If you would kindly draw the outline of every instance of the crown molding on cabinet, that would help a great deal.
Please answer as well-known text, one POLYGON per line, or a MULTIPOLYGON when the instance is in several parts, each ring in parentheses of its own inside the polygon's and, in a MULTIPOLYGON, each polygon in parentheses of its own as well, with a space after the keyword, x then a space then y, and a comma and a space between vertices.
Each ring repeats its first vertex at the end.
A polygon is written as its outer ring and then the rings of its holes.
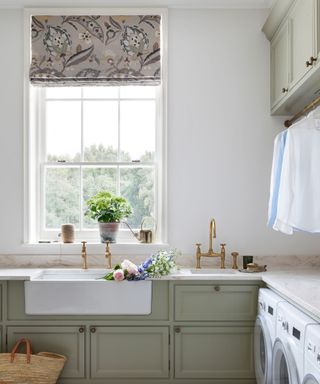
POLYGON ((292 4, 293 4, 294 0, 277 0, 275 1, 274 1, 272 6, 271 11, 262 29, 269 41, 271 40, 279 26, 281 22, 284 18, 292 4))

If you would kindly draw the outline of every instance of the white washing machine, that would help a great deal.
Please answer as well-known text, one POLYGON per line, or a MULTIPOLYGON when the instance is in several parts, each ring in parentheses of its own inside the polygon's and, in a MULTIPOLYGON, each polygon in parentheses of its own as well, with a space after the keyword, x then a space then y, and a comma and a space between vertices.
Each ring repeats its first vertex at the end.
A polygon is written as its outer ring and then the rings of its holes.
POLYGON ((272 350, 276 335, 276 315, 277 305, 285 300, 269 289, 265 288, 261 288, 259 291, 258 302, 258 313, 255 324, 254 347, 255 369, 257 384, 272 384, 271 378, 272 350))
POLYGON ((304 375, 303 384, 320 384, 320 324, 315 325, 308 325, 306 331, 305 337, 304 354, 304 375))
POLYGON ((303 379, 305 332, 308 324, 314 323, 314 320, 306 315, 289 303, 279 303, 277 309, 277 317, 276 338, 273 349, 272 370, 272 384, 301 384, 303 379))

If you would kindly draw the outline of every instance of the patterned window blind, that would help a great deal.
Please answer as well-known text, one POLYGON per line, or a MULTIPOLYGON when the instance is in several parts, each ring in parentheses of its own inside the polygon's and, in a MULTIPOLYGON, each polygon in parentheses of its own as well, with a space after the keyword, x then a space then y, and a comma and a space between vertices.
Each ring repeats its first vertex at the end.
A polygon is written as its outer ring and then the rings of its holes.
POLYGON ((158 85, 161 80, 161 61, 160 46, 161 16, 155 15, 69 16, 35 16, 31 20, 31 49, 30 80, 32 84, 48 86, 123 85, 158 85))

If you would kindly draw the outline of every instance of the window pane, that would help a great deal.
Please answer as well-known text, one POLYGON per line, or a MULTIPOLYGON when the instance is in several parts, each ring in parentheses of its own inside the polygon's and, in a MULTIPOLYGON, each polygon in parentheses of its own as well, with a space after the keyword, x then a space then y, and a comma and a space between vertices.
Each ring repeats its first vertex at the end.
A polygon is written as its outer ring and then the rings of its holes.
POLYGON ((120 87, 120 98, 155 98, 155 87, 149 86, 122 86, 124 87, 120 87))
POLYGON ((45 228, 55 229, 59 229, 61 224, 70 223, 74 224, 77 228, 79 227, 80 211, 80 175, 79 168, 75 167, 61 167, 53 168, 51 167, 46 169, 45 176, 45 228))
POLYGON ((46 157, 48 161, 55 161, 59 160, 72 161, 80 161, 81 145, 81 101, 46 101, 46 157))
POLYGON ((155 101, 121 101, 120 106, 120 136, 121 156, 124 161, 132 160, 137 160, 150 161, 154 159, 155 143, 155 101))
POLYGON ((46 89, 46 97, 49 98, 55 98, 59 99, 66 98, 80 98, 81 96, 81 88, 79 87, 49 87, 47 88, 46 89))
MULTIPOLYGON (((105 190, 109 191, 112 193, 116 193, 116 180, 117 174, 116 167, 84 167, 83 170, 83 202, 84 214, 87 209, 86 201, 94 195, 100 191, 105 190)), ((97 228, 96 221, 84 216, 84 226, 87 228, 97 228)))
POLYGON ((118 92, 119 88, 118 87, 108 86, 99 86, 95 87, 84 87, 83 90, 83 97, 86 98, 118 98, 118 92))
POLYGON ((120 187, 121 195, 129 200, 133 208, 134 212, 132 216, 128 218, 128 223, 135 228, 139 228, 142 220, 144 216, 154 216, 155 189, 154 174, 154 168, 136 167, 132 167, 130 168, 120 167, 120 187))
POLYGON ((114 101, 83 101, 84 137, 84 161, 117 161, 118 141, 118 103, 114 101))

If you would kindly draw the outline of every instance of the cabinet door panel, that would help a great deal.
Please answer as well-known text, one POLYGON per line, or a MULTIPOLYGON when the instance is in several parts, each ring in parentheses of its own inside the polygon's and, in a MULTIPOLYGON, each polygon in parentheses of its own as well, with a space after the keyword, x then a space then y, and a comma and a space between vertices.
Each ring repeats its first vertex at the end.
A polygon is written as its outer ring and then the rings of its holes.
POLYGON ((62 327, 44 326, 30 326, 18 327, 8 327, 8 350, 10 352, 16 341, 24 337, 29 339, 32 344, 33 353, 43 352, 52 352, 61 354, 67 356, 67 361, 61 376, 63 378, 83 378, 85 374, 85 361, 84 338, 84 333, 79 333, 79 327, 74 327, 66 326, 62 327))
POLYGON ((168 377, 168 351, 169 347, 168 338, 169 333, 167 327, 96 327, 95 332, 91 334, 91 378, 163 378, 168 377))
POLYGON ((294 86, 312 67, 312 65, 307 67, 306 63, 310 58, 312 56, 316 56, 315 47, 315 25, 314 21, 315 7, 315 0, 298 0, 289 16, 289 31, 291 52, 290 59, 291 64, 290 77, 290 87, 294 86))
POLYGON ((253 345, 253 327, 181 327, 175 334, 175 378, 206 379, 233 379, 254 378, 253 345))
POLYGON ((212 284, 208 285, 175 285, 175 321, 221 321, 226 320, 233 321, 254 320, 256 315, 257 296, 258 286, 212 284))
POLYGON ((288 62, 289 55, 288 44, 288 23, 285 23, 275 36, 271 43, 271 104, 272 106, 278 103, 287 93, 282 91, 288 88, 289 79, 288 62))

